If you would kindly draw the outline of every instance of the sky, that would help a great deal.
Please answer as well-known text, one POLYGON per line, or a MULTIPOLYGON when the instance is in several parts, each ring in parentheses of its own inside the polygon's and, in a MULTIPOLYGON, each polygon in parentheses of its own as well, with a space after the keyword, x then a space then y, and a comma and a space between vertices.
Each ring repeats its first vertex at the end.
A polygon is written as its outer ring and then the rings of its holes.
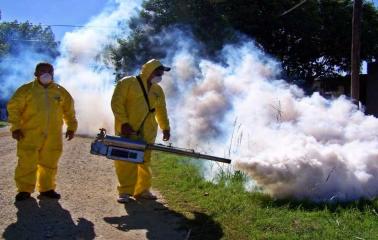
MULTIPOLYGON (((78 26, 83 25, 89 21, 93 17, 100 13, 108 4, 106 3, 114 1, 104 0, 33 0, 1 0, 0 4, 1 14, 1 21, 11 21, 16 20, 21 22, 28 21, 35 24, 52 25, 73 25, 78 26)), ((51 26, 57 40, 60 41, 66 32, 72 31, 75 27, 51 26)), ((378 7, 378 0, 368 0, 373 2, 378 7)))
MULTIPOLYGON (((34 0, 36 1, 28 0, 1 0, 0 4, 1 14, 1 21, 12 21, 16 20, 20 22, 28 21, 35 24, 50 25, 71 25, 78 26, 83 25, 89 21, 93 17, 99 14, 106 7, 108 0, 34 0)), ((57 41, 61 40, 66 32, 69 32, 75 29, 74 27, 51 26, 57 41)))

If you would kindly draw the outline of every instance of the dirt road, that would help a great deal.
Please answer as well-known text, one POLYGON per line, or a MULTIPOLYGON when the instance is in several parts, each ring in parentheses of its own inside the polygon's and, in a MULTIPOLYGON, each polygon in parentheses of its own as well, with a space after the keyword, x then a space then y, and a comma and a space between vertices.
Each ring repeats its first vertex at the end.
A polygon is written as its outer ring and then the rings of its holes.
POLYGON ((69 142, 65 141, 64 152, 59 164, 57 184, 57 191, 63 196, 59 201, 47 199, 37 199, 38 193, 33 193, 33 198, 24 202, 14 203, 14 198, 16 190, 13 178, 13 174, 16 164, 16 143, 9 134, 9 129, 0 128, 0 164, 1 168, 0 175, 0 231, 3 239, 137 239, 185 239, 189 229, 180 228, 182 216, 171 210, 167 207, 159 193, 155 192, 160 198, 156 201, 134 201, 126 205, 118 204, 116 200, 116 181, 112 161, 105 158, 89 155, 90 138, 77 137, 69 142))

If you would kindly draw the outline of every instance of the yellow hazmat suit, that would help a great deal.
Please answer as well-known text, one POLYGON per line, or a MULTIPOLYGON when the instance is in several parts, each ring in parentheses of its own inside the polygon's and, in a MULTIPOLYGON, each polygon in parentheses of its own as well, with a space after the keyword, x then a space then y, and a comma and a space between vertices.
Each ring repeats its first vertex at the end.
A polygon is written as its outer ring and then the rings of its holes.
MULTIPOLYGON (((126 77, 122 79, 117 83, 112 99, 111 104, 115 119, 115 133, 121 136, 121 128, 122 124, 127 123, 136 131, 140 130, 139 136, 127 136, 133 139, 142 139, 148 143, 154 143, 157 133, 157 125, 163 130, 170 130, 166 107, 165 96, 161 87, 157 84, 152 84, 149 90, 147 88, 147 80, 155 69, 163 65, 157 60, 152 60, 143 65, 140 76, 148 95, 151 109, 155 109, 155 111, 150 113, 141 88, 136 77, 132 76, 126 77)), ((150 167, 151 155, 151 151, 147 150, 144 156, 144 164, 138 164, 122 161, 114 161, 115 168, 119 183, 118 190, 119 194, 129 194, 135 196, 139 195, 150 188, 151 184, 151 171, 150 167)))
POLYGON ((74 102, 69 93, 62 87, 56 83, 52 83, 45 89, 35 78, 35 80, 22 86, 17 90, 8 103, 7 107, 9 115, 8 119, 11 124, 11 131, 20 129, 25 136, 17 142, 17 149, 18 163, 15 172, 15 181, 19 192, 28 192, 30 193, 34 191, 36 182, 38 191, 43 192, 56 189, 55 181, 57 170, 58 161, 62 152, 62 131, 63 119, 67 125, 67 130, 76 131, 77 127, 77 121, 75 117, 74 102))

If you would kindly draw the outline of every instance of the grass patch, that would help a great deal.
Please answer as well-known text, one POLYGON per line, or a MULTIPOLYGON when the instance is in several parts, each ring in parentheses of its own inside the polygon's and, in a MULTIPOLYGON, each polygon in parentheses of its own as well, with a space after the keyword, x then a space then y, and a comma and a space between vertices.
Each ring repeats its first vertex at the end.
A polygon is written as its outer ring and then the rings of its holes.
POLYGON ((8 126, 8 123, 3 121, 0 121, 0 128, 8 126))
POLYGON ((190 239, 322 239, 378 239, 378 200, 372 201, 358 201, 346 204, 316 204, 304 201, 275 200, 260 192, 245 192, 244 185, 245 176, 239 172, 233 174, 223 173, 219 175, 218 184, 205 181, 200 175, 198 164, 190 164, 190 161, 170 155, 155 154, 152 162, 153 174, 153 187, 159 189, 166 199, 171 209, 187 217, 185 229, 191 229, 190 239))

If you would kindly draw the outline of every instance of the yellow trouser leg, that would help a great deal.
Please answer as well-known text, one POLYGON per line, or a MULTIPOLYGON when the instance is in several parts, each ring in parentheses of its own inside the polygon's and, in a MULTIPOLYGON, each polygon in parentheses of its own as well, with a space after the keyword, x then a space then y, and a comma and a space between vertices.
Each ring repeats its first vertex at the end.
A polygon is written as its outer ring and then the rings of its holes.
POLYGON ((151 161, 151 151, 147 150, 144 155, 144 163, 142 164, 138 164, 138 174, 136 186, 134 195, 139 195, 145 191, 150 189, 151 185, 152 174, 150 165, 151 161))
POLYGON ((134 195, 135 187, 137 180, 138 166, 137 164, 123 161, 119 161, 115 160, 114 163, 115 168, 119 183, 119 186, 117 187, 119 194, 123 194, 128 193, 126 194, 134 195))
POLYGON ((27 192, 31 193, 34 192, 36 180, 37 163, 39 156, 39 152, 37 149, 27 148, 29 149, 24 149, 18 145, 17 148, 18 163, 15 170, 15 177, 14 177, 18 191, 19 192, 27 192))
POLYGON ((43 192, 51 190, 55 190, 56 186, 56 178, 58 162, 62 152, 59 150, 47 150, 42 148, 40 152, 40 155, 38 163, 37 180, 37 188, 39 192, 43 192))

